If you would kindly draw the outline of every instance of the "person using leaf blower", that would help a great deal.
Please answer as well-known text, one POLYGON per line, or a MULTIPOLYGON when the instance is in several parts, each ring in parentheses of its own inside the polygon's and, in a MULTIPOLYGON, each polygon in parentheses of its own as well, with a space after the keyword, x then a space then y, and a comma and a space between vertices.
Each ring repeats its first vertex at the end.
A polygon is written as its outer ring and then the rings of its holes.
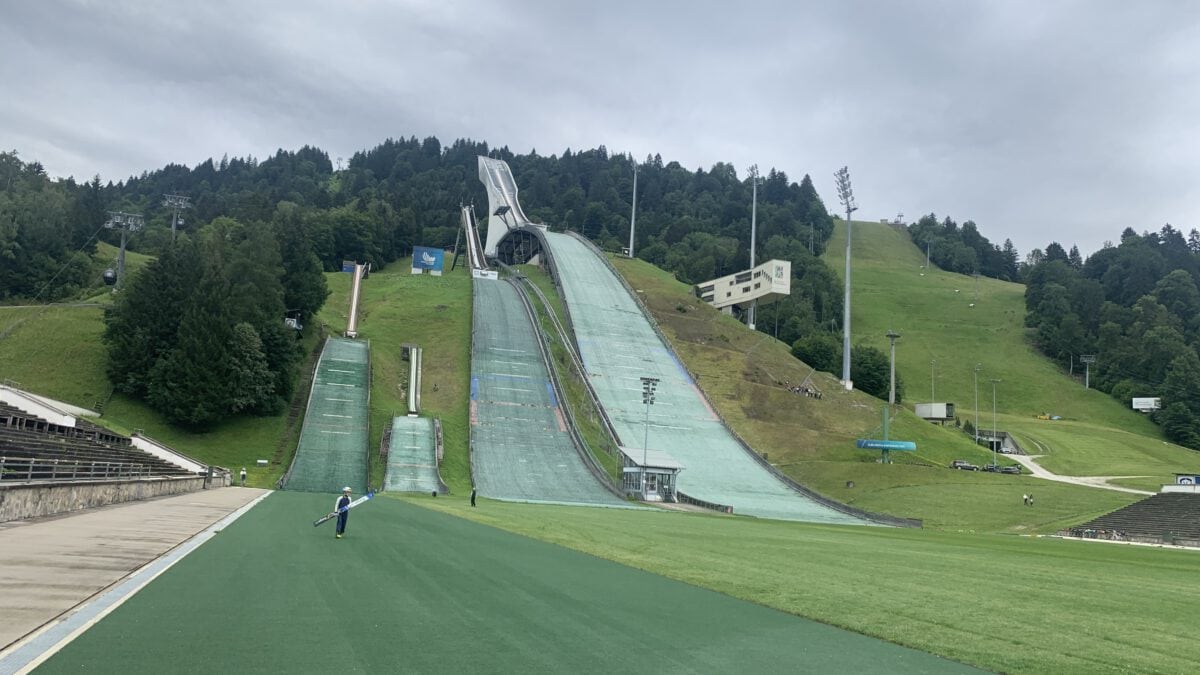
POLYGON ((335 535, 336 538, 342 538, 346 528, 351 500, 352 489, 348 486, 344 488, 342 495, 337 500, 335 504, 335 513, 337 513, 337 519, 335 535))

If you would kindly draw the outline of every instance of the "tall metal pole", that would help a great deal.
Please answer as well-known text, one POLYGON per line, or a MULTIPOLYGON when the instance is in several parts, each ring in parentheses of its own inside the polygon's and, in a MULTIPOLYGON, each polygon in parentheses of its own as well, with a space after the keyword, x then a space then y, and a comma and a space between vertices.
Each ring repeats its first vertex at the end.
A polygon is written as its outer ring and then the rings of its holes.
POLYGON ((991 464, 996 464, 996 384, 1000 383, 1000 380, 991 380, 991 464))
POLYGON ((890 376, 889 405, 895 405, 895 345, 896 341, 902 335, 890 330, 886 335, 890 341, 890 376))
POLYGON ((931 403, 936 403, 936 359, 931 359, 931 403))
POLYGON ((175 241, 180 210, 190 208, 190 198, 186 196, 177 194, 168 194, 164 196, 163 206, 172 207, 173 211, 171 224, 172 232, 172 241, 175 241))
POLYGON ((629 258, 635 258, 635 237, 636 221, 637 189, 638 164, 631 154, 631 159, 633 167, 633 192, 631 214, 631 224, 629 244, 629 258))
POLYGON ((122 289, 125 275, 125 255, 129 231, 141 230, 144 220, 142 215, 122 212, 109 212, 109 219, 104 225, 105 229, 121 229, 121 242, 118 257, 117 277, 113 292, 122 289))
MULTIPOLYGON (((752 214, 750 248, 750 268, 753 269, 756 263, 756 218, 757 196, 758 170, 757 165, 752 165, 749 170, 750 175, 752 182, 752 214)), ((755 330, 756 317, 757 297, 752 302, 749 310, 748 319, 748 327, 755 330)))
POLYGON ((853 383, 850 376, 851 322, 851 272, 852 212, 857 209, 854 200, 848 169, 844 165, 835 175, 840 200, 845 208, 846 212, 846 241, 844 295, 842 382, 847 391, 853 389, 853 383))
POLYGON ((974 434, 976 446, 978 445, 979 435, 979 410, 978 387, 978 375, 982 365, 977 363, 973 370, 974 381, 975 409, 975 415, 974 434))

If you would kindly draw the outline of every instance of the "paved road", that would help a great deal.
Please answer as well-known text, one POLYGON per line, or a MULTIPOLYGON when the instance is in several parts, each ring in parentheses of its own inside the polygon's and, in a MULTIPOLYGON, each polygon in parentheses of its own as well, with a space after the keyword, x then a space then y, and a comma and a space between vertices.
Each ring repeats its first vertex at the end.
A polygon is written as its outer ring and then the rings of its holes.
POLYGON ((1065 476, 1052 473, 1035 462, 1042 455, 1022 455, 1012 454, 1007 456, 1020 463, 1035 477, 1058 482, 1066 483, 1143 495, 1152 495, 1156 493, 1109 484, 1107 481, 1120 478, 1140 478, 1145 476, 1093 476, 1087 477, 1065 476))
POLYGON ((0 650, 81 603, 266 492, 250 488, 222 488, 157 499, 120 504, 72 514, 0 524, 0 641, 0 650))

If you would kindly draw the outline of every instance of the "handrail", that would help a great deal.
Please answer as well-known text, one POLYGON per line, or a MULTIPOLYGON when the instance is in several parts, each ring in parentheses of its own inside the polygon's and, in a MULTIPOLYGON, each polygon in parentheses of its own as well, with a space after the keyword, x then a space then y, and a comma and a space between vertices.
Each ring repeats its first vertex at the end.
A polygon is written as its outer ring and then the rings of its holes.
POLYGON ((676 495, 680 503, 684 503, 728 514, 733 514, 733 507, 692 497, 680 491, 676 491, 676 495))
MULTIPOLYGON (((115 478, 161 476, 172 475, 168 473, 154 471, 152 466, 135 462, 126 462, 49 459, 33 457, 16 457, 0 456, 0 483, 5 481, 66 480, 95 480, 115 478)), ((176 469, 188 475, 193 475, 182 469, 176 469)))
POLYGON ((433 418, 435 445, 435 470, 438 482, 439 490, 442 494, 446 495, 450 494, 450 489, 443 479, 440 471, 440 467, 444 454, 444 450, 443 433, 440 418, 433 418))

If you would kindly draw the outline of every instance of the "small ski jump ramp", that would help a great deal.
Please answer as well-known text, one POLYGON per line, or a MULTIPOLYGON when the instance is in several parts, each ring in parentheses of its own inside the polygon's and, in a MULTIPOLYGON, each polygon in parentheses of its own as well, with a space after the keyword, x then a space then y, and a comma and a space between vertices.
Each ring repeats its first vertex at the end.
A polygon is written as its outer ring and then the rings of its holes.
POLYGON ((285 483, 286 490, 339 493, 344 486, 351 486, 356 493, 365 492, 367 485, 367 465, 369 376, 368 344, 364 341, 330 338, 326 343, 317 366, 297 451, 285 483))
POLYGON ((434 423, 431 417, 394 417, 392 422, 385 478, 385 490, 426 493, 441 492, 442 483, 439 476, 434 423))

